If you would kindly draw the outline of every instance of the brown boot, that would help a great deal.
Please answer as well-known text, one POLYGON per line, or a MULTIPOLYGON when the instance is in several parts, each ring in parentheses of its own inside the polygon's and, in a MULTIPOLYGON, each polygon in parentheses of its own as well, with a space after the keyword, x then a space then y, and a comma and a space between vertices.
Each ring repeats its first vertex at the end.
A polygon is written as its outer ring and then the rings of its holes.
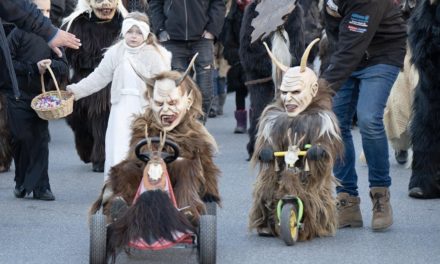
POLYGON ((390 202, 390 193, 388 187, 372 187, 370 190, 370 195, 373 205, 373 210, 372 227, 373 231, 382 231, 390 227, 393 223, 393 217, 392 208, 390 202))
POLYGON ((363 227, 363 222, 362 217, 359 205, 360 205, 360 197, 351 196, 347 193, 343 192, 339 192, 337 196, 337 200, 338 222, 338 228, 351 227, 363 227))

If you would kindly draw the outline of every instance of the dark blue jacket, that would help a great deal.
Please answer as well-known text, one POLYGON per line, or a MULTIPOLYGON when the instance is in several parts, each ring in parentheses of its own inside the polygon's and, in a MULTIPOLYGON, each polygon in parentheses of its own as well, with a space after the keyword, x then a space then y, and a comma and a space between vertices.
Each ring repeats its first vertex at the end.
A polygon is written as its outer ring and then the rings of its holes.
POLYGON ((43 38, 47 43, 54 37, 57 32, 57 28, 53 26, 48 18, 44 17, 34 4, 32 4, 26 0, 0 0, 0 62, 2 65, 0 68, 0 91, 2 92, 13 93, 15 97, 19 98, 19 93, 15 75, 10 55, 10 52, 7 41, 1 21, 4 20, 13 23, 18 27, 26 31, 35 33, 43 38))

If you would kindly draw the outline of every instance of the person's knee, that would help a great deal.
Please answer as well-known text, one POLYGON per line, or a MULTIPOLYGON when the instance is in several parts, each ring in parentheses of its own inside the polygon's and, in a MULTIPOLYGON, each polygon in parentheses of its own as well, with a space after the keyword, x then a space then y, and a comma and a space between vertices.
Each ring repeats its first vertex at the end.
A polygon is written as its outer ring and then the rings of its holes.
POLYGON ((371 139, 373 139, 381 137, 385 135, 384 127, 383 123, 383 119, 370 114, 359 115, 358 113, 358 125, 360 129, 361 134, 371 139))

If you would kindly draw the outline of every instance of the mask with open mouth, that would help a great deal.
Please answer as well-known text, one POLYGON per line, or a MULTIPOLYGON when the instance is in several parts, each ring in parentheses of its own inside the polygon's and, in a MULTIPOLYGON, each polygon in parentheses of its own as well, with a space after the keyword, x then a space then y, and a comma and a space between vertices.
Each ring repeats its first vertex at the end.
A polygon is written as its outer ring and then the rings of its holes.
POLYGON ((168 131, 172 130, 181 123, 182 120, 191 106, 192 102, 192 96, 182 89, 180 85, 176 87, 175 81, 168 79, 164 79, 160 80, 157 80, 154 85, 153 95, 151 99, 150 104, 157 122, 161 124, 163 128, 163 130, 168 131))
POLYGON ((116 12, 119 2, 119 0, 90 0, 90 5, 92 8, 94 13, 99 19, 104 20, 111 20, 114 16, 116 12))
POLYGON ((293 117, 298 115, 306 109, 311 103, 314 97, 316 96, 318 89, 317 77, 313 70, 312 70, 306 66, 308 55, 314 44, 320 40, 316 38, 306 49, 302 57, 300 66, 289 68, 278 61, 271 52, 265 43, 266 49, 274 63, 284 72, 284 74, 280 88, 280 98, 288 115, 293 117))

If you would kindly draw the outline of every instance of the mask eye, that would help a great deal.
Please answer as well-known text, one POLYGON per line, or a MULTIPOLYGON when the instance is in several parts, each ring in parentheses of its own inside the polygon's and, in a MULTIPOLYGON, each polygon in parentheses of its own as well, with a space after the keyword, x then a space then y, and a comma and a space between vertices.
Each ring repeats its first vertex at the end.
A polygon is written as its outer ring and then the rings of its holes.
POLYGON ((155 101, 154 102, 155 104, 160 107, 163 106, 163 102, 155 101))

